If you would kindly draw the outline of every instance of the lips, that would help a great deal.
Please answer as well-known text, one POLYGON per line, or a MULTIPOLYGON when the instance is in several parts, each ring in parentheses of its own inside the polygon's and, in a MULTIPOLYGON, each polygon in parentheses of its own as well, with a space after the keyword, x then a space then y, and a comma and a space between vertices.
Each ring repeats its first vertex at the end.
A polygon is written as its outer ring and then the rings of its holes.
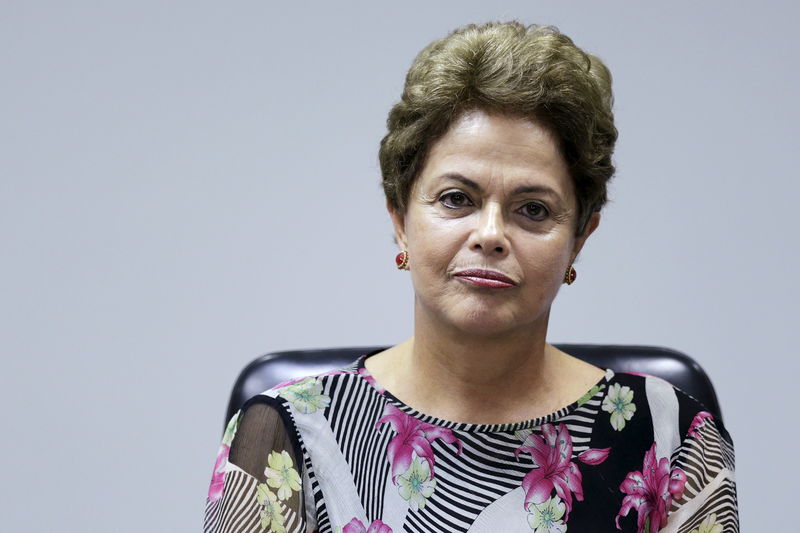
POLYGON ((507 288, 515 286, 516 282, 504 274, 495 271, 480 269, 467 269, 456 272, 453 276, 464 282, 476 286, 490 288, 507 288))

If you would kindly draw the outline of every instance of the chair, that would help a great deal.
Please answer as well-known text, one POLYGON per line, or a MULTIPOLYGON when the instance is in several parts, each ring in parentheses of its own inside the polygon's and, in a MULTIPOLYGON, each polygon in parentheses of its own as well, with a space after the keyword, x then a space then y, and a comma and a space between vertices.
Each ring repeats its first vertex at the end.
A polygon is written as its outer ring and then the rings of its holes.
MULTIPOLYGON (((711 381, 700 365, 687 355, 672 349, 647 346, 570 344, 556 344, 559 349, 601 368, 610 368, 615 371, 640 373, 661 377, 698 400, 716 417, 721 418, 721 410, 711 381)), ((346 366, 363 354, 379 352, 386 348, 372 346, 284 351, 266 354, 254 360, 245 367, 237 378, 229 402, 226 418, 226 423, 248 399, 279 383, 290 379, 324 372, 346 366)))

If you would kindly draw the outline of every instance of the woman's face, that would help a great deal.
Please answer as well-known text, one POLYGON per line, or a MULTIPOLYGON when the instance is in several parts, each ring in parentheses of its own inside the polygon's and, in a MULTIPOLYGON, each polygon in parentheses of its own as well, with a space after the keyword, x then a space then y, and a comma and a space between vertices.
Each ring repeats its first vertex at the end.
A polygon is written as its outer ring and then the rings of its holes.
POLYGON ((405 214, 391 212, 399 245, 410 253, 409 267, 416 294, 416 317, 431 324, 454 327, 465 332, 493 335, 536 326, 546 329, 550 306, 562 283, 566 269, 573 261, 589 234, 598 226, 600 216, 595 213, 583 235, 576 237, 577 203, 568 169, 552 134, 540 124, 525 119, 475 111, 464 114, 430 149, 425 164, 412 189, 405 214))

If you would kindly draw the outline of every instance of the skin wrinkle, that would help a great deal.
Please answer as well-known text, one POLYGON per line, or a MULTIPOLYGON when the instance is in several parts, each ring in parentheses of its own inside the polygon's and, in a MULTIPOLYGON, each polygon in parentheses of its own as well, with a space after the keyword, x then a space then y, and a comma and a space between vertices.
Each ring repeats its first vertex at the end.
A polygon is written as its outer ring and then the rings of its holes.
POLYGON ((581 236, 575 237, 577 204, 572 179, 553 135, 545 127, 527 119, 475 112, 464 115, 432 146, 426 163, 415 183, 404 214, 390 209, 399 245, 410 252, 410 272, 415 291, 415 338, 366 360, 367 368, 386 389, 419 411, 450 420, 487 423, 512 422, 545 414, 575 401, 602 376, 602 371, 580 362, 545 343, 550 307, 563 281, 564 272, 600 219, 594 215, 590 229, 581 236), (468 267, 501 272, 517 283, 513 288, 497 289, 476 286, 452 274, 468 267), (552 213, 540 220, 524 216, 518 209, 531 199, 546 205, 552 213), (442 195, 451 191, 463 192, 474 205, 461 201, 455 209, 442 204, 442 195), (548 194, 526 192, 518 197, 512 193, 521 190, 540 190, 544 188, 554 191, 548 194), (476 184, 475 188, 452 176, 457 174, 476 184))
MULTIPOLYGON (((542 201, 540 196, 534 196, 536 194, 545 196, 550 198, 555 205, 545 203, 554 221, 561 223, 567 223, 574 215, 577 209, 566 207, 562 198, 555 190, 545 185, 539 184, 533 185, 522 185, 515 188, 508 196, 512 197, 519 196, 524 198, 523 195, 528 194, 534 195, 529 197, 524 201, 520 198, 520 204, 524 204, 531 200, 535 200, 542 201)), ((442 181, 452 180, 457 181, 479 193, 483 191, 478 183, 456 172, 447 172, 438 177, 442 181)), ((431 203, 438 201, 440 193, 436 195, 431 195, 423 191, 420 193, 424 201, 431 203)), ((418 180, 412 190, 412 197, 417 188, 418 180)), ((503 195, 506 196, 505 184, 503 184, 503 195)), ((547 131, 547 135, 554 139, 547 131)), ((530 179, 536 179, 535 175, 530 179)), ((496 178, 492 177, 490 182, 496 178)))
MULTIPOLYGON (((573 215, 575 211, 564 207, 562 202, 557 193, 548 187, 536 186, 520 186, 513 190, 510 197, 521 197, 513 202, 515 204, 509 211, 515 211, 532 202, 544 205, 548 212, 550 217, 556 222, 561 224, 568 223, 573 215), (553 204, 549 204, 540 197, 534 196, 524 196, 525 194, 543 194, 550 197, 557 207, 553 207, 553 204)), ((432 204, 436 202, 440 202, 443 194, 450 192, 462 192, 450 187, 442 187, 442 191, 434 195, 423 192, 418 193, 424 202, 432 204)), ((476 184, 467 178, 449 173, 440 178, 447 179, 454 179, 481 193, 481 188, 476 184)))
MULTIPOLYGON (((477 176, 483 173, 489 176, 485 184, 486 190, 498 190, 481 207, 465 217, 454 217, 436 202, 429 202, 427 208, 436 217, 440 217, 447 222, 442 233, 444 238, 471 222, 471 217, 477 214, 479 218, 477 229, 469 234, 467 246, 471 248, 482 247, 488 249, 480 254, 469 254, 470 262, 479 260, 484 268, 506 271, 514 279, 521 277, 520 264, 509 264, 505 270, 487 250, 501 248, 505 257, 520 240, 527 237, 527 231, 515 224, 505 224, 502 215, 501 203, 506 197, 509 184, 516 185, 517 173, 527 177, 531 172, 530 165, 521 164, 516 160, 520 153, 525 154, 530 150, 530 145, 522 142, 506 142, 510 136, 503 136, 499 139, 489 137, 489 141, 482 142, 477 160, 468 158, 464 162, 460 150, 469 149, 469 143, 460 140, 480 138, 484 135, 483 123, 480 119, 485 114, 473 113, 466 116, 452 129, 460 134, 459 141, 453 146, 449 146, 450 152, 443 153, 441 142, 431 149, 431 158, 440 157, 442 166, 465 165, 477 176), (507 174, 513 176, 515 180, 503 179, 507 174)), ((548 152, 542 157, 541 150, 535 150, 533 171, 545 178, 548 173, 559 176, 560 180, 557 184, 564 191, 559 196, 572 196, 572 184, 562 159, 548 152)), ((571 236, 558 231, 547 223, 542 231, 537 224, 534 233, 544 234, 544 245, 550 244, 554 239, 566 240, 570 246, 571 236)), ((554 270, 544 253, 530 260, 536 267, 546 272, 554 270)), ((421 175, 412 191, 412 204, 418 197, 420 189, 425 191, 430 182, 421 175)), ((552 137, 538 126, 532 133, 535 140, 552 142, 552 137)), ((542 298, 549 301, 555 297, 559 284, 553 281, 560 281, 560 276, 545 285, 550 285, 552 296, 542 298)), ((446 251, 438 245, 433 256, 443 261, 448 259, 439 255, 446 251)), ((562 256, 558 262, 565 263, 569 262, 562 256)), ((437 228, 426 228, 427 232, 437 228)), ((414 227, 412 218, 411 231, 414 227)))

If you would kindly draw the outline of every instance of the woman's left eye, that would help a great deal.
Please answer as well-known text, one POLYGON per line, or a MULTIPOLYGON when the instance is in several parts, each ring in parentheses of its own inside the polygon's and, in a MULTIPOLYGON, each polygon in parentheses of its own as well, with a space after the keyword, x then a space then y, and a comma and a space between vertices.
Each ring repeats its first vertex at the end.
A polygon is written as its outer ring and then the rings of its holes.
POLYGON ((545 219, 549 214, 548 209, 543 205, 537 202, 531 202, 524 205, 520 210, 522 214, 529 218, 533 220, 540 221, 545 219))

